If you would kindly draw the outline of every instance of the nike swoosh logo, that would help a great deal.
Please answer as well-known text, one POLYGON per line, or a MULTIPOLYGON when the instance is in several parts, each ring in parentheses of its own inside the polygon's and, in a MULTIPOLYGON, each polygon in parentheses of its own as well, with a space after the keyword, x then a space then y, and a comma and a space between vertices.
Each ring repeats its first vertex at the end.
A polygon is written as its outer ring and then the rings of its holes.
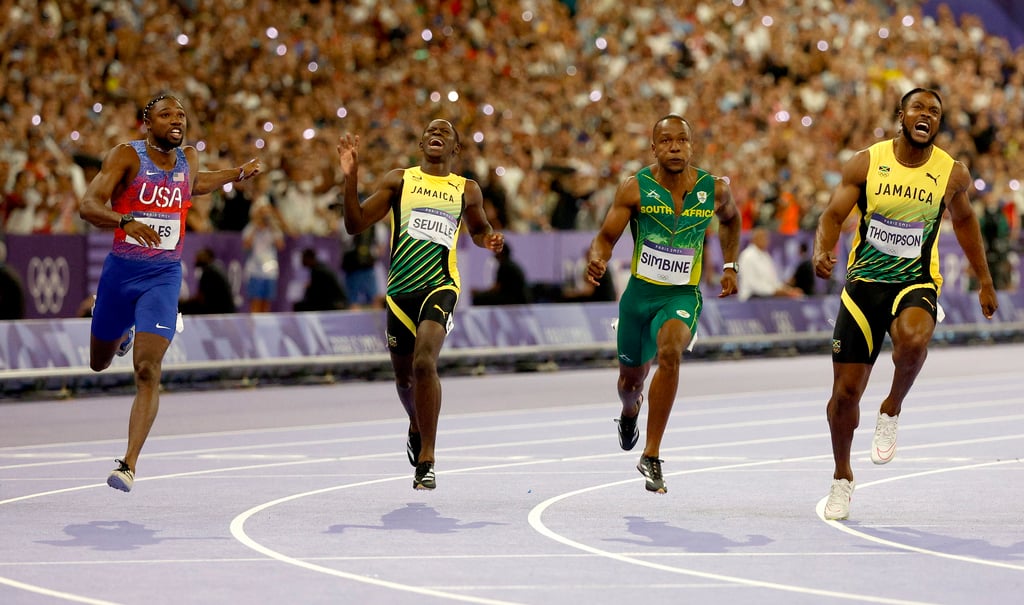
POLYGON ((158 329, 169 330, 170 328, 166 326, 161 325, 160 323, 156 323, 155 327, 158 329))
POLYGON ((159 174, 159 171, 151 171, 147 170, 146 173, 147 176, 152 176, 154 175, 159 174))

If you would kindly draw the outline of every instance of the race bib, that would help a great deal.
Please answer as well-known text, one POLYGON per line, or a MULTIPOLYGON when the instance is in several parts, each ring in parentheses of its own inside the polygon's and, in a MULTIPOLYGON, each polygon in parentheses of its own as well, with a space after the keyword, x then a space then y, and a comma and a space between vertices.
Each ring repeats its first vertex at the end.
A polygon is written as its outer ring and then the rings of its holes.
POLYGON ((413 208, 410 214, 408 233, 413 239, 433 242, 444 246, 449 249, 453 249, 458 225, 457 220, 451 214, 432 208, 413 208))
MULTIPOLYGON (((136 221, 147 225, 156 231, 161 239, 159 244, 156 248, 164 250, 175 250, 180 239, 181 221, 179 216, 175 214, 153 213, 149 214, 135 214, 136 221)), ((133 237, 126 234, 126 242, 140 246, 144 246, 144 244, 133 237)))
POLYGON ((923 239, 924 222, 906 222, 888 218, 874 213, 868 225, 866 239, 868 243, 881 252, 888 255, 901 258, 915 258, 920 257, 923 239))
POLYGON ((694 250, 677 248, 654 243, 649 241, 644 241, 637 264, 637 274, 653 281, 670 285, 684 285, 689 283, 693 268, 695 257, 694 250))

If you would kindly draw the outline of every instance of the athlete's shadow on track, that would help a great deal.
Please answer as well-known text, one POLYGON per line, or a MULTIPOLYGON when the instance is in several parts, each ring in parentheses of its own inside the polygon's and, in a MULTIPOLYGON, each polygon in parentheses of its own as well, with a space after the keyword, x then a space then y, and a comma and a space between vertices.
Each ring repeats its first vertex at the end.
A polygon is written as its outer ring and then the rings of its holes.
POLYGON ((160 530, 147 529, 144 525, 123 521, 95 521, 85 524, 66 525, 64 532, 70 539, 58 541, 52 540, 37 541, 36 543, 64 547, 77 547, 103 551, 121 551, 134 550, 147 546, 156 545, 168 540, 205 539, 210 538, 198 538, 156 537, 160 530))
POLYGON ((737 548, 764 546, 774 541, 764 535, 748 535, 743 542, 732 540, 718 533, 688 530, 684 528, 671 526, 666 521, 651 521, 639 516, 624 516, 629 532, 644 539, 606 538, 607 541, 647 546, 681 548, 689 552, 710 553, 725 553, 737 548))
MULTIPOLYGON (((848 525, 867 535, 905 545, 948 554, 987 560, 1024 561, 1024 540, 1005 546, 998 546, 982 539, 947 535, 924 531, 916 528, 863 526, 851 521, 848 525)), ((890 547, 876 545, 873 547, 897 550, 890 547)))
POLYGON ((433 508, 422 503, 409 503, 402 507, 381 516, 381 525, 348 524, 334 525, 329 527, 325 533, 342 533, 347 529, 407 530, 430 534, 444 534, 453 533, 464 530, 477 529, 493 525, 505 525, 501 523, 482 521, 478 522, 464 523, 454 518, 443 517, 433 508))

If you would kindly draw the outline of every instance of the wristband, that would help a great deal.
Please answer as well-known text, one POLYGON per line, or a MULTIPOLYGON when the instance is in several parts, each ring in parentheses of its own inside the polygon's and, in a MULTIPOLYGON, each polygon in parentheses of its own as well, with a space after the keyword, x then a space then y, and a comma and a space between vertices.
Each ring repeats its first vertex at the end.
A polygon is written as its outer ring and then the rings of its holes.
POLYGON ((119 223, 119 228, 123 230, 127 224, 136 220, 132 214, 125 214, 120 217, 119 223))

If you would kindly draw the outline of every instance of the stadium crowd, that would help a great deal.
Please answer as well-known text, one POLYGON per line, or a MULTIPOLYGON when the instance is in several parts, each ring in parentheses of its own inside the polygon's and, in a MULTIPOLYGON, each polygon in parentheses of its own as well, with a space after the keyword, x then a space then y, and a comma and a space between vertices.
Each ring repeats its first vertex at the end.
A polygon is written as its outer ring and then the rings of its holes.
POLYGON ((273 203, 286 234, 340 234, 335 144, 344 131, 363 136, 362 190, 390 169, 416 162, 395 152, 415 149, 422 125, 441 116, 455 123, 464 141, 463 172, 481 182, 492 223, 504 230, 596 229, 622 177, 650 161, 649 127, 669 111, 685 115, 700 133, 699 165, 728 178, 744 216, 744 229, 762 225, 786 235, 814 227, 848 155, 894 132, 897 100, 914 85, 941 90, 947 116, 938 144, 966 163, 977 181, 976 204, 1002 208, 1013 230, 1024 207, 1019 181, 1024 140, 1024 50, 985 32, 979 19, 942 10, 932 19, 914 1, 744 0, 675 3, 672 9, 654 0, 348 0, 344 2, 211 0, 0 0, 2 48, 0 59, 0 222, 7 233, 76 233, 88 228, 77 216, 78 199, 106 148, 142 135, 140 109, 157 92, 172 91, 189 104, 189 142, 198 146, 207 168, 228 166, 227 158, 260 157, 268 170, 259 178, 198 199, 189 217, 193 231, 242 230, 253 207, 273 203))

